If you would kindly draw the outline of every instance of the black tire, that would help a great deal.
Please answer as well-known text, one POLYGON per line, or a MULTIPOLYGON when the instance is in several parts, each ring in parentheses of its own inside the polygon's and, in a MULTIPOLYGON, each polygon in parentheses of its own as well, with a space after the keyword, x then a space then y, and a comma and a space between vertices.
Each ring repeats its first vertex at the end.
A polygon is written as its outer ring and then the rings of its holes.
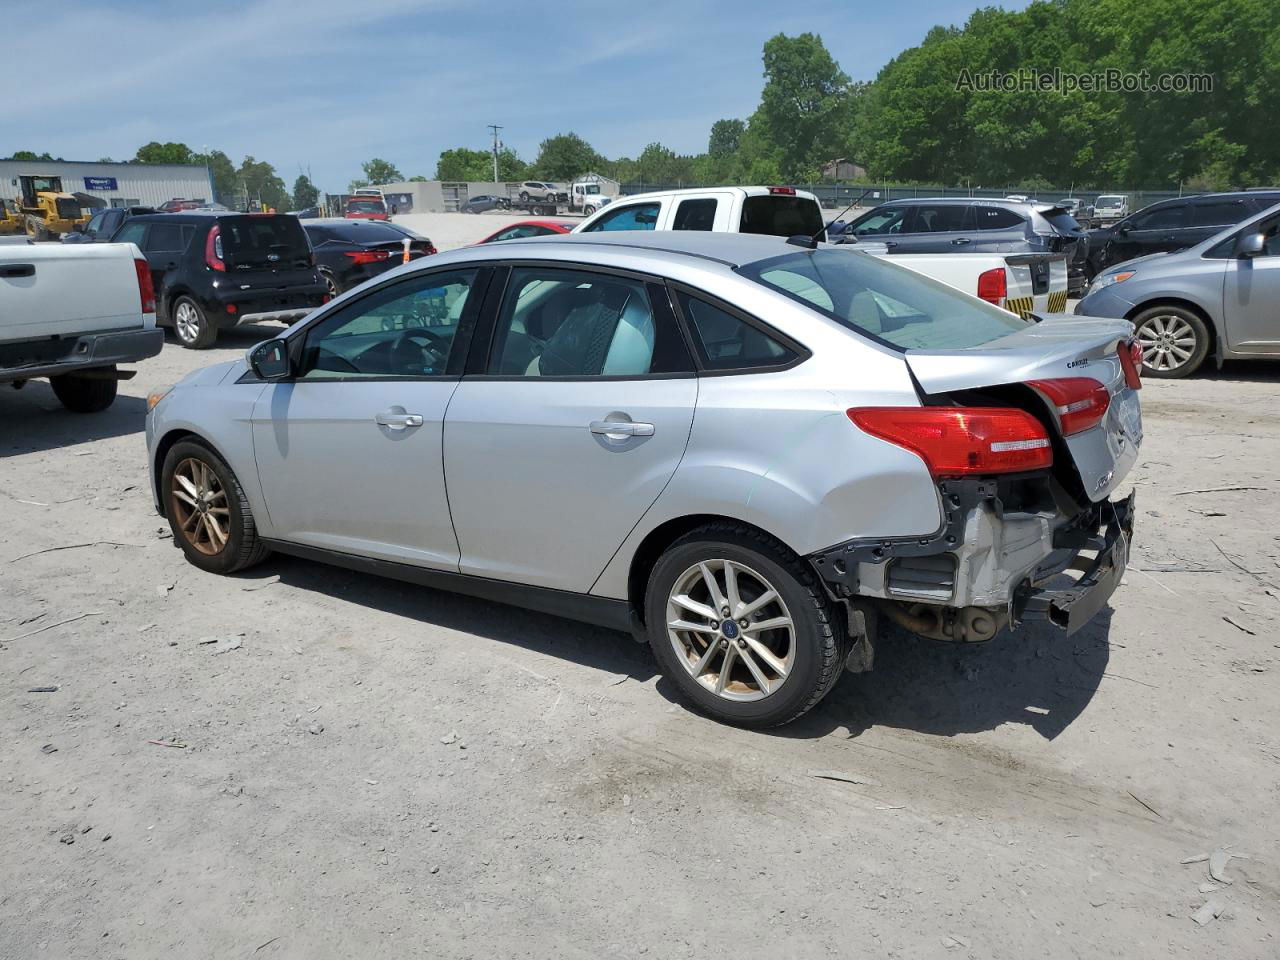
POLYGON ((206 349, 214 345, 219 329, 212 323, 203 309, 195 300, 188 296, 180 296, 172 304, 170 310, 171 321, 176 339, 184 347, 191 349, 206 349), (186 308, 192 311, 191 326, 182 322, 179 317, 186 308))
POLYGON ((271 553, 258 536, 250 505, 234 473, 223 459, 202 443, 194 440, 183 440, 175 444, 166 455, 161 472, 162 503, 173 534, 174 541, 183 551, 190 563, 207 572, 229 574, 261 562, 271 553), (226 514, 216 517, 226 535, 225 542, 221 542, 196 519, 194 535, 189 529, 194 511, 174 494, 174 474, 193 461, 203 464, 215 477, 223 495, 215 495, 209 502, 216 507, 225 503, 226 514))
MULTIPOLYGON (((660 667, 692 707, 716 720, 743 727, 764 728, 786 724, 810 710, 834 687, 840 676, 849 647, 844 621, 813 572, 802 560, 775 539, 745 525, 718 523, 699 528, 676 541, 661 555, 650 574, 645 597, 646 624, 651 648, 660 667), (729 561, 760 573, 778 595, 795 628, 790 670, 777 688, 756 700, 727 700, 694 677, 667 630, 669 593, 698 563, 718 560, 729 561)), ((745 671, 745 663, 726 672, 745 671)))
POLYGON ((322 279, 326 285, 330 299, 338 297, 343 291, 342 286, 334 275, 329 270, 320 270, 322 279))
MULTIPOLYGON (((52 377, 50 382, 55 395, 65 408, 76 413, 94 413, 107 409, 117 396, 118 382, 115 378, 105 379, 88 378, 71 374, 52 377)), ((112 365, 101 369, 114 374, 117 366, 112 365)))
POLYGON ((1181 306, 1154 306, 1134 316, 1135 334, 1144 350, 1143 376, 1172 379, 1182 378, 1191 375, 1203 364, 1209 353, 1211 342, 1210 332, 1201 316, 1181 306), (1172 350, 1176 348, 1189 355, 1184 359, 1172 350))
POLYGON ((523 202, 528 202, 530 198, 529 194, 525 191, 521 191, 519 195, 519 199, 523 202))
POLYGON ((587 217, 591 216, 595 212, 596 208, 591 205, 586 205, 583 209, 583 215, 587 217))

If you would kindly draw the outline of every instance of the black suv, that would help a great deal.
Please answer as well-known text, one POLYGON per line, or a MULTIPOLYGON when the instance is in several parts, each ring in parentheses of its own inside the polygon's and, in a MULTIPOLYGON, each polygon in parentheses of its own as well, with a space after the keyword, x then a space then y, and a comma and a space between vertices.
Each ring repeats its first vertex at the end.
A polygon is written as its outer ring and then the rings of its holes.
POLYGON ((129 219, 112 238, 113 242, 133 242, 141 249, 150 266, 157 300, 157 324, 173 327, 178 341, 185 347, 198 349, 213 346, 219 329, 257 322, 298 320, 329 299, 328 288, 318 272, 310 243, 297 217, 280 214, 246 214, 231 212, 184 211, 176 213, 143 215, 129 219))
POLYGON ((143 206, 103 208, 95 212, 82 231, 74 231, 64 234, 61 239, 63 243, 103 243, 108 242, 125 221, 133 217, 158 212, 155 208, 143 206))
POLYGON ((1085 287, 1085 232, 1064 208, 1051 204, 983 198, 912 198, 885 202, 847 224, 838 242, 883 242, 892 253, 1047 253, 1067 255, 1070 288, 1072 292, 1085 287))
POLYGON ((1150 254, 1175 251, 1193 246, 1224 230, 1280 202, 1280 190, 1270 189, 1200 195, 1158 201, 1109 226, 1089 231, 1088 278, 1115 264, 1150 254))

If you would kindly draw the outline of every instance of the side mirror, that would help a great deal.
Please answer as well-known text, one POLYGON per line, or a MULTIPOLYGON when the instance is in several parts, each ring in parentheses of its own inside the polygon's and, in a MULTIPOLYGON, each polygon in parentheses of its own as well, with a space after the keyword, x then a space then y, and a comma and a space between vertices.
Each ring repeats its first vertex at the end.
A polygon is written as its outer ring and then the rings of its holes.
POLYGON ((1262 233, 1249 233, 1240 235, 1237 241, 1235 251, 1237 257, 1243 259, 1250 259, 1264 254, 1266 247, 1266 239, 1262 233))
POLYGON ((283 379, 291 373, 291 365, 287 341, 280 339, 272 339, 259 344, 250 349, 247 354, 247 362, 257 377, 263 380, 272 381, 283 379))
POLYGON ((1128 225, 1122 225, 1117 229, 1117 233, 1122 236, 1126 236, 1130 233, 1131 229, 1128 225))

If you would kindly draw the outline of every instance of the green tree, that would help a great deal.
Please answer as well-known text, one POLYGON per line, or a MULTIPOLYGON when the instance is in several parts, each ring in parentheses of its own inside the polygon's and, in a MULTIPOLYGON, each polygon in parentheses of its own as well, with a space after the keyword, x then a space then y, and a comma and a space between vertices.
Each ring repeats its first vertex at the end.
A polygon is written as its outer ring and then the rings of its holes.
POLYGON ((720 119, 713 124, 710 133, 707 154, 715 158, 724 158, 733 156, 738 152, 746 126, 745 122, 740 119, 720 119))
POLYGON ((294 182, 292 194, 292 208, 296 210, 304 210, 316 206, 319 198, 319 190, 305 174, 300 174, 294 182))
MULTIPOLYGON (((436 179, 455 181, 493 181, 493 157, 491 152, 460 147, 442 152, 437 164, 436 179)), ((526 166, 516 153, 508 147, 498 153, 498 177, 500 181, 517 181, 525 178, 526 166)))
POLYGON ((289 207, 291 199, 284 182, 277 174, 273 166, 265 161, 258 161, 247 155, 243 160, 237 174, 242 189, 247 201, 246 206, 254 202, 260 203, 262 207, 283 210, 289 207))
POLYGON ((421 175, 416 175, 409 178, 408 182, 427 182, 429 178, 421 175))
POLYGON ((598 170, 605 166, 605 160, 584 139, 572 132, 549 137, 541 143, 538 156, 533 165, 533 175, 547 180, 566 181, 585 173, 598 170))
POLYGON ((32 151, 26 150, 15 151, 8 159, 20 161, 34 161, 38 162, 49 161, 53 161, 56 159, 47 152, 38 154, 32 151))
POLYGON ((191 161, 198 164, 202 163, 208 168, 213 188, 214 200, 227 206, 238 209, 242 207, 243 198, 241 194, 239 175, 235 166, 226 154, 218 150, 212 150, 207 154, 194 155, 191 161))
POLYGON ((138 148, 133 162, 148 164, 190 164, 195 162, 193 151, 184 143, 170 142, 163 143, 152 141, 138 148))
POLYGON ((376 185, 403 181, 403 176, 393 163, 376 157, 365 162, 361 166, 364 173, 364 178, 367 183, 376 185))
POLYGON ((849 78, 840 68, 816 34, 806 33, 792 38, 780 33, 765 43, 763 53, 765 80, 761 101, 739 140, 747 173, 776 170, 782 179, 801 181, 816 179, 822 164, 837 156, 846 155, 855 98, 849 78))
POLYGON ((655 184, 668 184, 688 182, 692 179, 692 159, 678 155, 673 151, 656 142, 646 146, 636 161, 636 175, 640 181, 655 184))

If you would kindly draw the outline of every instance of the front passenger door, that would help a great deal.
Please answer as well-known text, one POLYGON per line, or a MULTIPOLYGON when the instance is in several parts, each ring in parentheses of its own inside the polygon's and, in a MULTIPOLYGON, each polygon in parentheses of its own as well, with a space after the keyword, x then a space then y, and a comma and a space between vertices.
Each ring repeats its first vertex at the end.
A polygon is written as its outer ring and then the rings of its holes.
POLYGON ((444 433, 444 453, 450 505, 461 552, 460 571, 466 574, 586 593, 675 471, 686 448, 699 385, 664 286, 636 278, 585 268, 519 266, 512 268, 482 372, 464 377, 450 404, 444 433))
POLYGON ((1264 254, 1248 259, 1232 256, 1226 263, 1224 282, 1224 315, 1228 343, 1231 349, 1249 353, 1280 354, 1280 237, 1278 231, 1280 219, 1255 225, 1253 229, 1266 235, 1264 254))
POLYGON ((378 288, 330 312, 290 338, 296 368, 290 380, 269 384, 254 406, 252 428, 258 472, 273 538, 335 551, 443 569, 456 569, 458 553, 445 492, 441 448, 445 410, 455 389, 488 272, 474 268, 425 272, 378 288))

